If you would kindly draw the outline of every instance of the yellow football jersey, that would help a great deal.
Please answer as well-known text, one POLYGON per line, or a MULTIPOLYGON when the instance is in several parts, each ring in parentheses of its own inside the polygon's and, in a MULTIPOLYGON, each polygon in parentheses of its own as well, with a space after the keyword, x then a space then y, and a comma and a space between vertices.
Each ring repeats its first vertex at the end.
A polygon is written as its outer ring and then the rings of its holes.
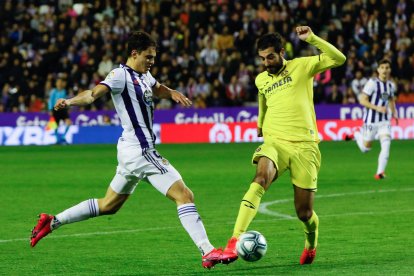
POLYGON ((346 59, 344 55, 332 45, 312 33, 306 41, 315 46, 322 52, 320 55, 314 56, 297 58, 292 60, 284 61, 283 68, 276 74, 271 74, 266 71, 259 74, 256 78, 255 83, 259 92, 259 110, 258 127, 262 129, 265 139, 268 133, 274 138, 292 141, 314 141, 318 142, 319 140, 313 101, 313 79, 316 74, 324 71, 329 68, 336 67, 344 63, 346 59))

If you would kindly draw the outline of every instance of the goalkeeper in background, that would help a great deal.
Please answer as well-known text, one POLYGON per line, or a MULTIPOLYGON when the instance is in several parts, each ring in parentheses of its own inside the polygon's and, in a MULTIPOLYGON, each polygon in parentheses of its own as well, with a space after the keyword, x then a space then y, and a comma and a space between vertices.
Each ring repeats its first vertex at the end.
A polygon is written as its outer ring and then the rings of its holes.
POLYGON ((298 58, 291 60, 284 60, 285 51, 282 44, 282 37, 276 33, 266 34, 259 38, 257 44, 258 53, 266 70, 258 75, 255 81, 258 90, 259 112, 257 130, 258 136, 264 138, 264 143, 256 149, 251 160, 256 165, 256 173, 248 190, 242 200, 232 236, 223 253, 221 261, 226 264, 237 260, 236 244, 239 236, 246 231, 257 212, 262 197, 274 181, 289 169, 294 192, 294 203, 297 216, 301 220, 305 234, 305 247, 300 258, 300 264, 311 264, 316 256, 319 220, 313 209, 314 195, 317 189, 318 172, 321 164, 321 157, 318 145, 319 140, 313 101, 313 79, 316 74, 331 68, 341 66, 347 58, 332 45, 315 35, 309 26, 300 26, 295 29, 299 38, 316 47, 322 52, 318 55, 298 58))

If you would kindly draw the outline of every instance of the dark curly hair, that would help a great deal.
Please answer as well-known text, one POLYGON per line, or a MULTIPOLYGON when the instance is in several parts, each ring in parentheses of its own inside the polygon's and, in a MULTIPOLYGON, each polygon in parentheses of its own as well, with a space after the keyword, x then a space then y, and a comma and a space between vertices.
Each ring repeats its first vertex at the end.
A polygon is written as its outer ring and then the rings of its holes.
POLYGON ((278 33, 269 33, 260 37, 257 41, 257 50, 259 51, 264 50, 270 47, 274 47, 275 53, 279 53, 283 47, 283 40, 282 36, 278 33))
POLYGON ((127 55, 130 56, 133 49, 139 52, 140 52, 144 51, 150 47, 157 47, 157 43, 156 42, 148 33, 141 31, 135 31, 137 32, 132 32, 129 36, 127 42, 127 55))

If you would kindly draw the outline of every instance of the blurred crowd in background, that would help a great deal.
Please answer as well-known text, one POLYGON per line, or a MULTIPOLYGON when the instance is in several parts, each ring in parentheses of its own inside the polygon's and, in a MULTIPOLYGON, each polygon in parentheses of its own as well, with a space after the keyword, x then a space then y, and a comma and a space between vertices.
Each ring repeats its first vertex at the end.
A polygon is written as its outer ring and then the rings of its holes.
MULTIPOLYGON (((197 108, 256 105, 257 91, 254 84, 255 76, 264 70, 255 48, 255 40, 264 33, 278 31, 285 39, 286 59, 317 54, 317 50, 297 38, 295 27, 299 25, 309 25, 314 33, 331 42, 347 56, 347 64, 316 76, 314 83, 314 103, 357 103, 357 97, 368 78, 375 76, 377 61, 385 57, 392 61, 392 76, 398 88, 397 102, 414 102, 414 3, 409 0, 303 0, 231 1, 219 0, 211 1, 161 0, 156 1, 130 0, 79 1, 69 0, 36 0, 18 1, 4 0, 0 6, 0 89, 2 93, 0 104, 0 112, 35 112, 48 110, 48 100, 51 94, 63 90, 70 97, 95 86, 113 69, 126 62, 126 41, 130 31, 143 30, 149 33, 158 41, 159 47, 156 62, 150 73, 159 81, 186 94, 197 108), (62 80, 62 85, 56 86, 57 79, 62 80)), ((107 110, 113 107, 109 96, 96 101, 88 110, 107 110)), ((175 104, 169 100, 156 100, 156 109, 174 108, 175 104)))

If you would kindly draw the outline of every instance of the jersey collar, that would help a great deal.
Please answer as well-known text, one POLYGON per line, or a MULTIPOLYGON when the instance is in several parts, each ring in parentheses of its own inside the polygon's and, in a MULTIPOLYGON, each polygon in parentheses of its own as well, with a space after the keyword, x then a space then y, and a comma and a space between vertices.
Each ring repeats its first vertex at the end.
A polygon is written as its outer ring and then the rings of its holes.
POLYGON ((138 74, 138 75, 140 78, 143 74, 133 69, 127 65, 125 64, 120 64, 120 67, 123 67, 131 70, 137 74, 138 74))

